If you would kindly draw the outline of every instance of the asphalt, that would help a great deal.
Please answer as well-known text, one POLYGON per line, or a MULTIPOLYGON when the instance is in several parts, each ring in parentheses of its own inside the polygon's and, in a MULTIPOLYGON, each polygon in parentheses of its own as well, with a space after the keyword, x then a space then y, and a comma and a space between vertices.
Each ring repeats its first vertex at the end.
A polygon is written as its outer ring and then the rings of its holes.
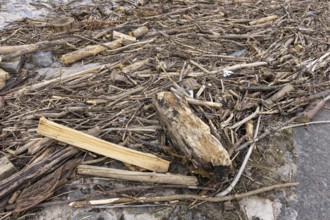
MULTIPOLYGON (((319 124, 315 125, 310 125, 307 127, 294 128, 294 143, 297 155, 297 175, 296 179, 300 184, 297 188, 297 200, 291 204, 292 208, 296 210, 298 215, 296 219, 299 220, 326 220, 330 219, 330 124, 319 124)), ((321 121, 330 120, 330 109, 323 109, 314 119, 314 121, 321 121)), ((326 106, 330 107, 330 102, 328 102, 326 106)))

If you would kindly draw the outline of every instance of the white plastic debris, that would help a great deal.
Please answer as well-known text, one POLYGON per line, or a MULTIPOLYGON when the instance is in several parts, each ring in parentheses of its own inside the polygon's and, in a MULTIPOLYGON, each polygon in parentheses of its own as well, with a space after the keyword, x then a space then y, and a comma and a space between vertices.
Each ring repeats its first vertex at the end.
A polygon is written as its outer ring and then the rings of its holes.
POLYGON ((234 73, 233 71, 228 70, 224 69, 223 72, 223 76, 226 77, 227 77, 234 73))

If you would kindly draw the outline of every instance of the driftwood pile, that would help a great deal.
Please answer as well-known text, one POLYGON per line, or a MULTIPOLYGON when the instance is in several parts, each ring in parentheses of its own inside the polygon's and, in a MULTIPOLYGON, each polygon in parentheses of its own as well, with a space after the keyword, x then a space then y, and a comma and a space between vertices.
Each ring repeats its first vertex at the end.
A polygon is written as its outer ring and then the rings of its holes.
MULTIPOLYGON (((124 2, 108 11, 101 5, 87 6, 79 11, 66 11, 64 6, 58 13, 67 12, 58 20, 33 21, 29 20, 20 22, 10 29, 2 31, 0 53, 0 109, 0 147, 1 153, 0 166, 0 207, 3 212, 20 212, 33 207, 52 196, 54 192, 73 178, 71 174, 100 176, 115 179, 167 184, 198 190, 223 189, 230 183, 242 162, 238 154, 245 154, 247 147, 270 134, 294 122, 309 122, 330 97, 330 84, 329 5, 325 2, 275 1, 271 2, 235 1, 195 1, 176 0, 172 1, 140 1, 136 4, 124 2), (6 70, 5 64, 19 58, 24 63, 28 63, 30 54, 42 50, 52 51, 61 66, 97 64, 92 67, 69 74, 63 74, 60 66, 55 76, 45 79, 37 75, 38 70, 24 67, 17 74, 6 70), (125 163, 125 170, 109 166, 111 159, 125 163), (176 168, 178 164, 185 167, 185 171, 176 168)), ((153 202, 185 199, 215 201, 238 198, 234 196, 209 198, 195 194, 164 197, 113 198, 97 202, 84 200, 70 205, 74 206, 122 202, 153 202)), ((89 198, 93 199, 104 198, 104 194, 89 198)), ((280 186, 266 188, 270 190, 280 186)))

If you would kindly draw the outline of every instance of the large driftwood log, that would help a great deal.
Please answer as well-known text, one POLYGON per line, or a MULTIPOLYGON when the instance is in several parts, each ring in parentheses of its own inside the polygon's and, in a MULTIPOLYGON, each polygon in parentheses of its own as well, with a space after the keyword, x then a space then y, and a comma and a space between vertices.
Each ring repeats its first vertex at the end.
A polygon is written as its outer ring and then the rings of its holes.
POLYGON ((199 118, 192 112, 185 100, 178 97, 173 93, 169 92, 162 92, 157 94, 154 100, 154 105, 161 123, 161 124, 165 126, 166 132, 169 138, 178 149, 180 149, 183 154, 192 161, 195 166, 202 168, 208 171, 214 171, 215 168, 223 166, 230 166, 231 162, 229 155, 218 139, 215 138, 210 132, 210 128, 199 118))

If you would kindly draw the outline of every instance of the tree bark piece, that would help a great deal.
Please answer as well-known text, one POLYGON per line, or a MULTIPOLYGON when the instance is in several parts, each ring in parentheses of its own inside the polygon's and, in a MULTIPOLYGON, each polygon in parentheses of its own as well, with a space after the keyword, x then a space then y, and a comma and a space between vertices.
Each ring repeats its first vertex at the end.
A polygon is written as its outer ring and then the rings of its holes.
POLYGON ((16 172, 17 171, 16 167, 12 164, 6 156, 5 156, 1 158, 0 159, 0 181, 10 176, 16 172))
POLYGON ((79 150, 72 148, 67 148, 69 149, 60 150, 50 155, 45 159, 34 164, 26 167, 0 182, 0 201, 8 195, 13 192, 26 186, 26 184, 33 182, 42 176, 51 172, 55 169, 62 165, 64 161, 76 154, 79 150))
POLYGON ((222 166, 230 166, 231 162, 229 155, 218 139, 215 138, 210 132, 210 128, 199 118, 194 114, 188 106, 186 100, 181 99, 171 92, 159 92, 153 102, 160 121, 166 128, 166 132, 169 138, 177 148, 181 150, 181 152, 191 160, 195 166, 202 168, 208 171, 212 171, 216 168, 222 166))
POLYGON ((55 170, 55 171, 42 178, 33 184, 24 189, 18 197, 16 201, 14 212, 19 212, 24 211, 35 206, 41 202, 51 197, 56 189, 64 185, 68 180, 79 162, 79 159, 73 159, 55 170))
POLYGON ((158 172, 167 172, 170 162, 162 159, 151 154, 141 152, 120 146, 116 144, 105 141, 84 133, 50 121, 44 118, 40 118, 39 125, 37 131, 38 133, 57 140, 77 147, 86 150, 121 161, 127 163, 141 167, 150 170, 158 172))
MULTIPOLYGON (((54 152, 41 161, 27 166, 22 169, 4 180, 0 181, 0 201, 5 198, 10 194, 19 189, 24 188, 27 184, 31 184, 40 178, 52 172, 62 165, 65 162, 80 151, 72 147, 67 147, 69 148, 60 149, 54 152)), ((100 129, 97 127, 94 128, 87 131, 90 135, 97 135, 100 133, 100 129)))
POLYGON ((190 186, 198 186, 198 181, 196 177, 192 176, 177 175, 166 173, 168 174, 163 174, 148 172, 143 172, 131 171, 109 168, 96 166, 84 165, 79 165, 77 168, 77 173, 80 174, 91 175, 101 177, 107 177, 115 179, 127 180, 132 181, 148 182, 153 183, 159 183, 172 184, 190 186))

